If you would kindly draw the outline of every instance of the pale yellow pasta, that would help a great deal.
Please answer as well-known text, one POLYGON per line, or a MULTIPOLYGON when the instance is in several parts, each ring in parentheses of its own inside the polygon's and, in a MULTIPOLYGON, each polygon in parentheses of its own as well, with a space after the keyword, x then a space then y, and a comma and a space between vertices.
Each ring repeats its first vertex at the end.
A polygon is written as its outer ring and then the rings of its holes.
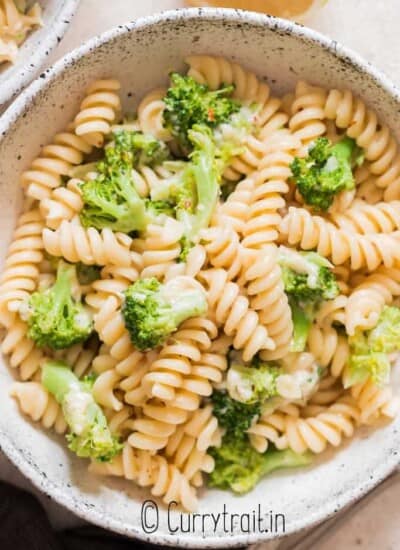
POLYGON ((223 268, 227 273, 229 280, 234 280, 241 274, 243 259, 243 255, 239 237, 235 230, 230 225, 229 221, 222 217, 217 217, 217 225, 201 231, 201 239, 204 243, 204 247, 209 261, 214 268, 223 268))
POLYGON ((237 233, 242 236, 246 228, 248 216, 248 210, 252 199, 255 182, 255 178, 251 175, 239 182, 236 186, 234 191, 230 194, 225 202, 218 205, 213 220, 213 225, 218 225, 220 218, 226 219, 237 233))
POLYGON ((354 334, 356 330, 368 330, 374 327, 378 321, 380 315, 384 306, 392 303, 393 299, 400 296, 400 271, 397 265, 391 268, 379 267, 374 273, 364 276, 354 277, 352 281, 355 286, 348 299, 345 311, 345 320, 346 332, 350 335, 354 334))
POLYGON ((161 350, 158 357, 150 367, 149 372, 143 377, 143 384, 149 396, 154 397, 167 402, 171 405, 188 410, 195 410, 199 405, 201 396, 207 396, 211 394, 212 388, 208 380, 192 374, 192 364, 201 362, 201 352, 210 348, 212 339, 216 337, 218 332, 214 323, 208 319, 198 318, 193 318, 185 321, 166 343, 161 350))
POLYGON ((360 234, 381 233, 390 233, 400 229, 400 201, 382 202, 373 205, 357 200, 351 206, 351 208, 340 214, 331 215, 331 218, 335 225, 341 229, 350 232, 355 232, 360 234))
POLYGON ((151 487, 151 494, 157 497, 162 497, 163 502, 167 504, 171 502, 175 502, 182 505, 186 511, 194 511, 197 507, 197 500, 194 488, 190 484, 188 480, 182 473, 176 465, 169 463, 167 459, 160 455, 154 455, 148 451, 133 449, 127 444, 125 444, 122 454, 113 459, 112 463, 92 463, 90 466, 90 471, 95 474, 120 476, 133 481, 141 487, 151 487))
POLYGON ((290 207, 287 215, 283 218, 280 228, 281 235, 291 245, 297 245, 304 250, 316 249, 319 254, 330 259, 334 265, 340 265, 349 260, 352 269, 357 270, 365 267, 371 272, 383 263, 387 267, 391 267, 400 255, 398 244, 399 237, 396 233, 384 234, 372 234, 362 235, 338 229, 331 223, 319 216, 314 216, 304 209, 290 207))
POLYGON ((1 352, 8 357, 8 362, 11 368, 18 369, 21 380, 30 380, 40 368, 45 358, 43 351, 35 346, 33 340, 29 339, 27 335, 28 329, 27 324, 15 315, 13 322, 8 326, 3 340, 1 346, 1 352))
POLYGON ((385 190, 384 196, 385 200, 391 200, 399 198, 398 184, 400 173, 400 156, 396 142, 388 127, 379 122, 376 113, 367 107, 361 99, 355 96, 348 90, 330 90, 325 105, 325 115, 329 120, 334 120, 337 126, 346 130, 348 136, 355 139, 358 145, 363 148, 366 160, 370 162, 369 167, 372 174, 377 176, 376 185, 385 190))
POLYGON ((279 359, 283 357, 288 353, 293 333, 293 327, 291 311, 285 291, 280 267, 278 261, 278 248, 273 244, 269 244, 259 251, 250 253, 247 258, 248 266, 244 271, 243 279, 247 286, 247 292, 250 298, 250 305, 253 310, 259 313, 259 320, 276 346, 273 350, 261 350, 261 357, 266 360, 279 359))
POLYGON ((278 407, 275 411, 271 412, 269 408, 262 413, 260 417, 247 431, 251 445, 260 453, 264 453, 268 448, 270 443, 274 444, 279 449, 286 448, 287 444, 284 434, 288 417, 299 418, 299 408, 292 404, 287 406, 278 407))
POLYGON ((177 262, 181 251, 181 246, 180 242, 183 236, 184 229, 181 223, 168 217, 164 225, 149 224, 146 230, 143 246, 144 248, 142 256, 143 260, 143 269, 140 274, 141 278, 152 277, 157 277, 162 281, 170 268, 177 262))
POLYGON ((41 6, 36 2, 23 12, 17 8, 15 0, 1 0, 0 5, 0 64, 6 62, 14 63, 17 58, 19 46, 22 44, 29 32, 33 29, 42 25, 41 12, 41 6))
POLYGON ((59 187, 53 190, 50 196, 40 201, 40 212, 45 220, 46 226, 51 229, 57 229, 64 219, 68 221, 74 218, 83 209, 83 203, 79 186, 82 182, 80 179, 73 178, 68 181, 65 187, 59 187))
POLYGON ((360 410, 360 424, 372 424, 382 417, 388 419, 392 419, 396 416, 400 409, 400 401, 398 396, 393 396, 393 389, 389 386, 378 387, 370 378, 363 383, 355 385, 351 389, 351 393, 355 400, 360 410))
POLYGON ((13 236, 13 240, 8 250, 4 265, 4 269, 0 281, 0 324, 7 327, 13 322, 14 315, 19 309, 21 305, 37 287, 40 275, 39 266, 43 258, 43 247, 42 232, 44 224, 41 215, 36 208, 20 215, 13 236))
POLYGON ((17 399, 21 411, 35 422, 39 422, 47 429, 53 429, 58 433, 65 433, 67 426, 61 408, 53 396, 48 393, 41 383, 37 382, 15 382, 12 386, 9 394, 17 399))
POLYGON ((302 156, 306 155, 308 145, 318 138, 325 134, 326 130, 325 117, 325 111, 324 111, 327 93, 323 88, 312 86, 303 81, 299 81, 296 86, 295 95, 291 104, 291 111, 292 115, 289 121, 289 127, 293 135, 301 141, 302 146, 298 151, 302 156))
POLYGON ((351 437, 360 418, 360 410, 356 403, 348 397, 341 397, 338 401, 314 417, 303 418, 287 417, 285 424, 285 430, 280 442, 283 447, 287 447, 298 453, 303 453, 308 450, 318 454, 324 451, 328 445, 336 447, 340 445, 344 437, 351 437))
POLYGON ((316 361, 323 367, 328 367, 332 376, 336 378, 341 377, 345 380, 348 369, 348 361, 350 353, 347 336, 339 333, 333 326, 327 325, 320 326, 313 323, 308 336, 308 344, 310 351, 315 357, 316 361))
POLYGON ((113 296, 109 296, 104 302, 94 316, 94 326, 100 338, 110 349, 110 355, 116 359, 122 360, 132 353, 133 349, 129 334, 125 326, 120 307, 120 301, 113 296))
POLYGON ((104 143, 104 137, 111 133, 111 126, 118 118, 121 107, 120 99, 118 93, 121 84, 116 80, 111 79, 95 80, 86 90, 86 95, 80 106, 80 110, 74 120, 75 133, 91 146, 102 147, 104 143))
POLYGON ((348 302, 348 297, 339 294, 337 297, 331 300, 323 301, 319 307, 317 312, 315 318, 316 323, 320 326, 330 326, 333 324, 338 324, 345 325, 345 312, 348 302))
POLYGON ((243 246, 250 248, 261 248, 267 244, 276 240, 278 236, 278 227, 281 222, 281 216, 279 212, 285 205, 284 195, 290 190, 286 182, 291 175, 290 165, 294 158, 293 151, 296 147, 297 141, 284 129, 273 134, 263 159, 260 164, 258 171, 253 174, 254 188, 251 196, 247 219, 244 228, 243 246))
POLYGON ((164 88, 159 88, 150 92, 143 98, 138 107, 138 120, 140 128, 144 133, 148 133, 161 140, 168 141, 172 139, 171 133, 164 127, 163 120, 163 114, 165 107, 163 99, 168 91, 164 88))
POLYGON ((200 272, 199 277, 205 284, 208 294, 208 300, 210 309, 215 315, 215 319, 218 325, 222 326, 225 333, 229 336, 233 336, 233 348, 242 350, 244 360, 249 361, 261 350, 271 350, 275 348, 274 341, 270 338, 266 329, 260 322, 258 314, 250 309, 248 298, 240 294, 240 287, 235 283, 228 280, 227 272, 222 269, 210 269, 200 272))
POLYGON ((46 252, 57 257, 62 257, 71 262, 81 262, 87 265, 102 265, 111 264, 123 267, 129 267, 132 262, 130 250, 132 240, 128 235, 121 233, 114 233, 111 229, 105 228, 100 231, 92 227, 87 229, 82 226, 78 217, 70 221, 63 221, 57 229, 53 231, 47 228, 43 229, 43 242, 46 252))
POLYGON ((62 176, 68 176, 72 167, 82 163, 85 155, 91 153, 91 146, 81 138, 68 131, 57 134, 54 138, 52 143, 43 147, 39 155, 32 163, 29 169, 23 172, 21 178, 21 183, 27 196, 36 199, 40 201, 50 197, 53 190, 62 186, 62 176))

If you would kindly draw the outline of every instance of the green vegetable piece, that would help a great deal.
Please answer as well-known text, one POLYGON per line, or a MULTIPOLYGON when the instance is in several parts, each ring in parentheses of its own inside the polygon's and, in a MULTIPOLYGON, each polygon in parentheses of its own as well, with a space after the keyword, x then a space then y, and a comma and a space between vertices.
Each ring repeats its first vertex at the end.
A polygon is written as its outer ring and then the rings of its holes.
POLYGON ((306 346, 309 332, 312 325, 314 314, 313 316, 313 311, 309 311, 310 308, 303 309, 294 300, 290 300, 290 305, 292 314, 293 328, 293 336, 290 348, 290 352, 303 352, 306 346))
POLYGON ((240 104, 230 97, 234 90, 234 86, 225 86, 218 90, 212 91, 205 85, 199 84, 191 76, 183 76, 177 73, 170 73, 171 85, 167 92, 164 102, 166 106, 163 114, 165 127, 169 129, 180 145, 182 149, 186 153, 191 150, 193 144, 189 136, 189 132, 194 126, 199 124, 214 128, 223 122, 228 120, 231 115, 240 110, 240 104))
POLYGON ((351 352, 349 363, 349 376, 345 386, 351 386, 355 384, 363 382, 369 378, 377 385, 381 386, 387 383, 389 379, 391 367, 388 355, 389 354, 400 350, 400 309, 396 307, 385 306, 382 311, 376 326, 372 329, 368 331, 357 331, 353 336, 349 337, 349 341, 351 352))
POLYGON ((309 465, 312 460, 312 453, 298 454, 289 449, 282 451, 273 450, 269 449, 266 453, 261 454, 254 450, 246 439, 241 438, 235 439, 231 437, 224 437, 221 448, 212 448, 209 453, 215 458, 215 467, 213 471, 210 475, 210 486, 217 487, 223 489, 229 489, 236 493, 241 494, 248 492, 259 482, 261 478, 278 469, 289 468, 309 465))
POLYGON ((46 290, 33 293, 30 298, 27 310, 28 336, 35 342, 38 347, 49 347, 53 349, 63 349, 86 340, 90 335, 93 329, 92 319, 88 311, 81 302, 73 297, 73 287, 76 282, 76 267, 59 260, 56 281, 54 285, 46 290))
POLYGON ((125 293, 125 300, 122 311, 125 323, 133 343, 139 350, 149 350, 161 345, 179 326, 183 321, 191 317, 203 315, 207 309, 207 301, 204 291, 190 282, 187 277, 177 277, 163 285, 155 278, 142 279, 129 286, 125 293))
POLYGON ((67 437, 69 444, 69 449, 80 457, 93 459, 97 461, 106 462, 111 461, 113 457, 122 450, 122 446, 117 439, 111 433, 105 416, 101 408, 95 401, 91 392, 91 379, 81 382, 64 362, 50 361, 43 366, 42 375, 42 382, 44 386, 55 398, 61 406, 65 420, 70 428, 67 437))
POLYGON ((325 211, 330 207, 336 195, 344 190, 354 189, 355 182, 351 168, 361 160, 359 149, 353 139, 346 137, 334 145, 327 138, 321 137, 316 140, 310 149, 306 158, 296 157, 290 166, 295 184, 307 204, 312 205, 315 209, 325 211))
POLYGON ((77 277, 80 284, 83 285, 88 285, 92 283, 100 278, 101 267, 96 265, 86 265, 82 263, 78 263, 76 266, 77 277))
POLYGON ((243 403, 231 398, 227 392, 214 390, 211 398, 213 405, 214 414, 218 421, 219 425, 234 437, 242 438, 244 433, 249 429, 252 424, 261 413, 261 402, 259 401, 252 403, 243 403))
POLYGON ((228 371, 227 378, 227 384, 228 392, 231 398, 246 404, 262 403, 268 399, 277 395, 276 380, 281 373, 281 369, 272 363, 258 363, 257 367, 251 366, 246 366, 242 364, 232 363, 228 371))

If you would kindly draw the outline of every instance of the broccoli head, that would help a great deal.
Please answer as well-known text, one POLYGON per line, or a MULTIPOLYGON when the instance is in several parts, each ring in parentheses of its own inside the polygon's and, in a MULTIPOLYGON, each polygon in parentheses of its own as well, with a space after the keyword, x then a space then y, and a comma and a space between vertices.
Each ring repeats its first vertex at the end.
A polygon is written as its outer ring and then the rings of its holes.
POLYGON ((330 300, 335 298, 338 294, 339 290, 334 273, 331 271, 332 265, 327 259, 315 252, 300 252, 281 246, 279 262, 280 262, 285 290, 289 297, 295 300, 299 303, 314 302, 321 300, 330 300))
POLYGON ((391 366, 388 354, 395 352, 400 350, 400 309, 396 307, 385 306, 375 327, 368 331, 357 331, 354 335, 349 337, 349 341, 351 353, 349 363, 349 370, 350 374, 346 385, 351 385, 362 382, 369 378, 378 385, 382 385, 388 382, 389 379, 391 366))
POLYGON ((312 459, 310 453, 298 454, 290 449, 279 451, 270 448, 263 454, 259 453, 252 448, 247 440, 243 438, 236 438, 229 436, 224 436, 221 447, 217 448, 211 448, 210 453, 213 457, 215 461, 215 467, 209 478, 210 486, 225 489, 229 489, 236 493, 241 494, 249 491, 258 483, 261 478, 278 469, 305 466, 309 465, 312 459))
POLYGON ((194 125, 199 124, 214 128, 221 123, 228 120, 231 115, 240 110, 240 104, 230 97, 234 90, 233 86, 225 86, 218 90, 212 91, 205 85, 197 83, 191 76, 183 76, 177 73, 170 74, 171 84, 164 99, 165 107, 163 115, 165 126, 177 140, 184 152, 190 151, 193 145, 188 133, 194 125))
POLYGON ((95 401, 92 392, 93 379, 89 377, 81 382, 64 362, 50 361, 43 366, 42 373, 42 382, 44 386, 55 398, 61 406, 65 420, 69 428, 67 439, 69 443, 69 449, 80 457, 91 458, 98 461, 107 462, 122 450, 122 446, 117 439, 111 433, 105 416, 101 408, 95 401))
POLYGON ((41 292, 36 292, 32 294, 28 303, 26 314, 28 326, 28 336, 40 347, 49 347, 53 349, 63 349, 86 340, 93 330, 93 323, 90 314, 81 302, 73 297, 76 280, 76 267, 61 261, 58 265, 56 282, 53 286, 41 292))
POLYGON ((243 403, 231 398, 228 392, 214 390, 211 397, 214 415, 217 418, 219 425, 234 437, 241 438, 261 413, 261 402, 257 401, 253 403, 243 403))
POLYGON ((200 286, 196 284, 188 277, 179 276, 162 285, 156 278, 141 279, 129 286, 125 293, 125 299, 122 311, 125 323, 133 343, 140 350, 148 350, 162 344, 179 326, 186 319, 204 314, 207 309, 207 302, 205 293, 200 286))
POLYGON ((359 151, 354 140, 346 136, 334 146, 327 138, 321 137, 316 140, 309 150, 306 158, 295 157, 291 165, 292 176, 297 188, 307 204, 312 205, 315 209, 325 211, 331 206, 335 196, 341 191, 353 189, 355 185, 352 169, 355 156, 359 155, 359 151))
POLYGON ((258 402, 262 404, 266 400, 277 395, 276 380, 281 372, 280 368, 273 364, 265 363, 258 363, 256 368, 252 365, 246 366, 239 363, 232 362, 227 373, 227 386, 228 392, 231 398, 242 403, 251 404, 258 402))
POLYGON ((79 216, 84 227, 106 228, 127 233, 144 230, 158 207, 146 208, 149 203, 142 199, 136 189, 132 176, 132 169, 140 163, 149 164, 161 162, 165 157, 166 146, 151 136, 138 132, 125 130, 114 133, 114 141, 105 150, 105 158, 96 165, 96 178, 85 181, 80 185, 84 205, 79 216))

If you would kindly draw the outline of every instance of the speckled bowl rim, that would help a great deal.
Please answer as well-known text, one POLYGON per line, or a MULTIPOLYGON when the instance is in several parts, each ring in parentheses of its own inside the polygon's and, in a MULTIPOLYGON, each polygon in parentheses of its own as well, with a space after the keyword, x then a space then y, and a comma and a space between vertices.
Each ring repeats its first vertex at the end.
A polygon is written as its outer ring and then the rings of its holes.
MULTIPOLYGON (((167 11, 141 18, 114 28, 90 39, 81 46, 66 55, 45 72, 46 78, 38 78, 17 98, 0 119, 0 145, 2 140, 12 128, 14 122, 20 117, 42 89, 48 86, 49 82, 77 60, 86 55, 99 46, 136 29, 150 27, 171 20, 211 19, 233 22, 245 22, 257 27, 266 26, 278 32, 290 32, 301 41, 317 44, 360 72, 368 74, 380 88, 384 90, 400 104, 400 92, 389 78, 356 53, 333 40, 315 31, 295 23, 270 16, 239 10, 216 8, 187 8, 167 11)), ((166 534, 152 534, 150 538, 137 528, 125 525, 120 521, 108 518, 93 508, 88 509, 79 500, 67 495, 51 480, 44 476, 35 464, 31 464, 24 455, 24 451, 15 446, 9 434, 0 430, 0 447, 9 459, 37 488, 59 504, 64 506, 81 518, 99 526, 132 538, 136 538, 149 543, 176 547, 197 548, 234 548, 267 541, 278 537, 261 534, 198 538, 191 543, 189 539, 182 540, 177 536, 166 534)), ((333 498, 312 512, 307 511, 307 516, 294 519, 285 533, 286 536, 313 526, 332 516, 348 505, 355 502, 392 473, 399 464, 397 453, 392 453, 372 474, 333 498)))
MULTIPOLYGON (((48 26, 46 34, 34 53, 27 58, 27 62, 21 66, 20 75, 7 79, 0 84, 0 109, 10 101, 28 85, 43 65, 47 56, 61 40, 65 33, 78 6, 80 0, 65 0, 59 9, 57 14, 54 18, 51 25, 48 26)), ((7 75, 7 68, 0 76, 7 75)))

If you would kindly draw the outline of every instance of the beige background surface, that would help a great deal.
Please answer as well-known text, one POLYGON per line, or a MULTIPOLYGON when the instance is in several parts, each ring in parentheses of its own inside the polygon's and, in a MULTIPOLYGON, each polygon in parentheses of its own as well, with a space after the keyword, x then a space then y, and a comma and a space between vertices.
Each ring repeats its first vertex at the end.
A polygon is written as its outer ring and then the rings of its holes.
MULTIPOLYGON (((357 51, 385 72, 400 86, 400 0, 330 0, 326 6, 305 19, 304 23, 334 38, 357 51)), ((363 550, 400 550, 400 474, 391 479, 379 490, 357 507, 345 512, 334 526, 328 524, 322 534, 319 530, 316 539, 297 537, 278 543, 257 546, 257 550, 363 550)), ((182 7, 184 0, 81 0, 81 5, 64 39, 48 60, 50 64, 91 36, 118 24, 161 10, 182 7)), ((58 527, 75 525, 81 521, 44 497, 40 497, 53 522, 58 527)), ((33 490, 30 485, 0 453, 0 478, 10 481, 33 490)))

